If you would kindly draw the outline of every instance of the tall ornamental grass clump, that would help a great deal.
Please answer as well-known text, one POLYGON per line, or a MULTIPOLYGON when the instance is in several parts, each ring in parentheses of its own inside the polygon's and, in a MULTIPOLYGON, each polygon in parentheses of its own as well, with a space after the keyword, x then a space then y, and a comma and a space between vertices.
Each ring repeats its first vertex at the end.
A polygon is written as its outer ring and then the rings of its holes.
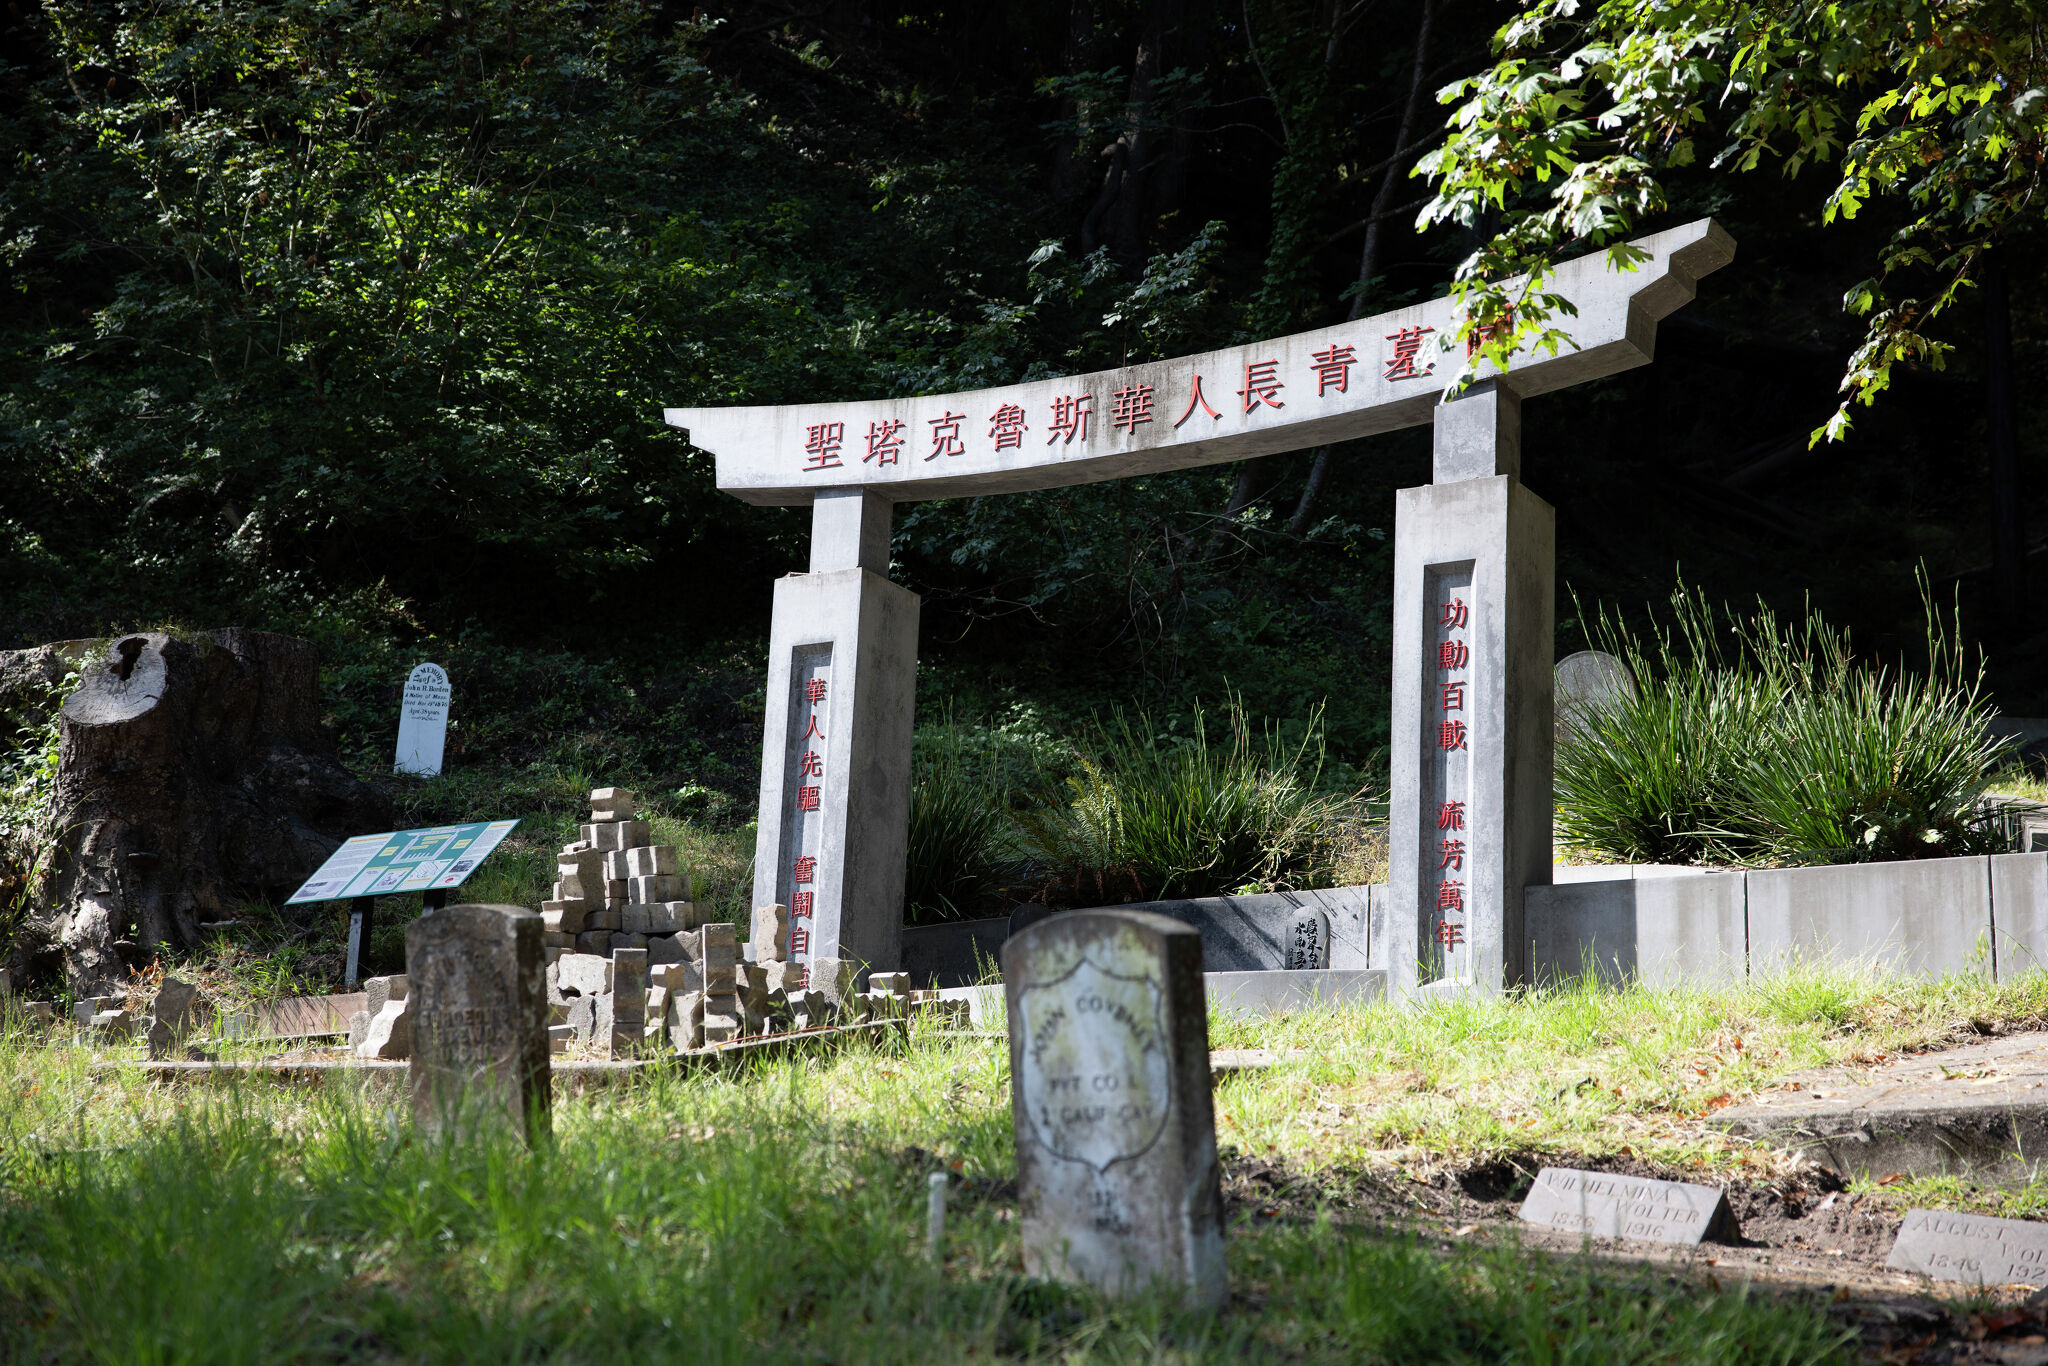
POLYGON ((1023 850, 1057 882, 1060 891, 1080 904, 1107 904, 1313 885, 1333 874, 1336 830, 1353 805, 1353 798, 1327 792, 1321 786, 1324 753, 1320 708, 1293 742, 1270 728, 1257 736, 1241 703, 1232 702, 1216 737, 1199 710, 1191 736, 1161 736, 1147 719, 1135 723, 1120 713, 1098 733, 1095 754, 1083 757, 1078 774, 1068 780, 1072 802, 1020 813, 1017 819, 1023 850))
POLYGON ((920 727, 915 737, 906 860, 905 923, 916 924, 971 917, 997 885, 1012 861, 1007 836, 1008 794, 990 757, 975 750, 961 728, 949 717, 940 724, 920 727))
POLYGON ((1996 837, 1978 810, 1978 799, 2005 743, 1988 733, 1982 661, 1968 661, 1957 622, 1926 602, 1926 664, 1920 673, 1856 657, 1847 635, 1810 610, 1798 623, 1785 623, 1763 605, 1745 619, 1681 588, 1672 598, 1672 626, 1651 625, 1647 644, 1603 610, 1593 632, 1597 646, 1621 658, 1633 686, 1595 704, 1581 704, 1560 714, 1556 768, 1557 832, 1568 849, 1613 859, 1680 863, 1811 864, 1939 857, 1991 851, 1996 837))

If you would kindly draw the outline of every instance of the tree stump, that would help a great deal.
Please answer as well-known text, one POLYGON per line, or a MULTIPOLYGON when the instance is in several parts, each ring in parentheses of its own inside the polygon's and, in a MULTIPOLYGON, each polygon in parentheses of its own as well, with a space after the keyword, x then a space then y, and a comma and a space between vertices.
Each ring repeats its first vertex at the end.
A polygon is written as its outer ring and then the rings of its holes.
POLYGON ((283 899, 348 836, 391 828, 389 796, 346 771, 320 718, 317 658, 311 643, 266 632, 230 629, 190 636, 144 633, 117 638, 81 668, 81 683, 62 708, 56 790, 43 830, 49 865, 13 955, 19 964, 60 952, 74 992, 93 995, 128 972, 116 946, 132 942, 145 960, 163 945, 199 946, 201 920, 218 920, 238 898, 283 899))

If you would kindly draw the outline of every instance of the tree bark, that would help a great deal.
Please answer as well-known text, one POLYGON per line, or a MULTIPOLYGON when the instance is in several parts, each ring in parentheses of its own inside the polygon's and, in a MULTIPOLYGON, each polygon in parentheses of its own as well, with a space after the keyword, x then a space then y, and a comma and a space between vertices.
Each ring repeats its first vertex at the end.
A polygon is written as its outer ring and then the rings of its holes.
POLYGON ((1152 0, 1136 46, 1125 101, 1122 131, 1099 155, 1105 167, 1097 198, 1081 227, 1084 254, 1105 245, 1125 270, 1134 274, 1143 268, 1157 219, 1177 209, 1185 189, 1186 166, 1192 147, 1192 132, 1184 110, 1162 111, 1159 80, 1177 68, 1199 69, 1206 40, 1205 14, 1190 14, 1186 0, 1152 0))
POLYGON ((2025 595, 2025 530, 2012 379, 2012 346, 2008 278, 2002 250, 1995 248, 1986 254, 1982 282, 1986 336, 1986 391, 1990 481, 1993 516, 1993 598, 2005 621, 2017 621, 2025 595))
POLYGON ((62 707, 56 792, 42 830, 50 864, 14 953, 20 968, 58 952, 75 993, 89 996, 119 982, 128 972, 119 945, 145 958, 164 946, 198 947, 201 919, 218 919, 239 898, 283 899, 347 836, 390 828, 389 797, 342 768, 320 716, 317 658, 309 642, 235 628, 188 638, 152 633, 122 637, 83 667, 80 685, 62 707))
MULTIPOLYGON (((1366 298, 1379 271, 1386 213, 1409 159, 1416 148, 1412 144, 1428 68, 1428 53, 1436 0, 1421 0, 1410 82, 1397 130, 1394 151, 1383 172, 1368 215, 1356 284, 1347 316, 1352 321, 1363 315, 1366 298)), ((1333 445, 1318 448, 1297 506, 1286 526, 1289 535, 1304 535, 1326 485, 1334 453, 1333 445)))

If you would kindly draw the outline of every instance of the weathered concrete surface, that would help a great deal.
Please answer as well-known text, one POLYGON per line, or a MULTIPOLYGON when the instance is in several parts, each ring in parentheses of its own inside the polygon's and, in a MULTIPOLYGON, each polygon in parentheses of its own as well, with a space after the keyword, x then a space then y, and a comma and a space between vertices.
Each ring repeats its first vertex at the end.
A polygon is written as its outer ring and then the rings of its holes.
POLYGON ((981 980, 984 964, 997 961, 1003 943, 1009 935, 1009 916, 903 927, 899 968, 911 974, 913 985, 920 989, 967 987, 981 980))
POLYGON ((1526 888, 1525 905, 1531 979, 1539 984, 1579 977, 1590 967, 1600 981, 1610 985, 1636 979, 1651 987, 1738 983, 1747 976, 1747 909, 1744 873, 1697 873, 1690 876, 1631 877, 1526 888))
MULTIPOLYGON (((1376 885, 1224 897, 1190 898, 1105 908, 1165 915, 1197 929, 1202 935, 1205 968, 1212 973, 1278 970, 1286 967, 1296 917, 1307 907, 1325 913, 1330 926, 1329 969, 1343 971, 1381 969, 1372 940, 1385 889, 1376 885)), ((961 988, 979 981, 987 964, 996 960, 1011 928, 1008 916, 903 928, 901 966, 919 987, 961 988)))
POLYGON ((1967 1174, 1980 1181, 2005 1183, 2028 1180, 2048 1157, 2048 1032, 2029 1032, 1897 1059, 1867 1068, 1836 1067, 1800 1073, 1754 1102, 1722 1110, 1706 1121, 1714 1127, 1806 1153, 1844 1176, 1967 1174))
POLYGON ((2048 854, 2022 853, 1989 856, 1995 966, 1999 980, 2010 980, 2029 970, 2048 966, 2048 854))
MULTIPOLYGON (((916 595, 865 568, 785 576, 775 584, 769 655, 753 903, 791 906, 791 960, 836 958, 879 970, 896 970, 900 960, 919 608, 916 595), (811 883, 797 885, 793 866, 800 855, 816 859, 811 883), (820 789, 816 810, 802 810, 797 795, 807 785, 820 789), (798 782, 809 754, 822 755, 813 782, 798 782), (824 680, 824 696, 812 704, 802 690, 810 679, 824 680), (797 891, 812 895, 812 916, 798 915, 797 891)), ((849 544, 864 542, 867 533, 842 527, 833 532, 849 544)))
POLYGON ((1991 975, 1991 881, 1986 857, 1750 871, 1747 877, 1750 971, 1760 975, 1805 961, 1874 961, 1909 975, 1936 976, 1949 971, 1991 975))
POLYGON ((1363 886, 1236 896, 1179 899, 1108 908, 1164 915, 1195 928, 1202 936, 1204 968, 1211 972, 1283 969, 1287 961, 1295 915, 1304 907, 1320 908, 1330 921, 1330 967, 1363 970, 1371 960, 1369 900, 1374 889, 1363 886))
POLYGON ((1389 887, 1387 966, 1396 995, 1442 989, 1495 993, 1526 980, 1525 888, 1548 881, 1552 863, 1554 512, 1507 474, 1400 490, 1396 496, 1389 887), (1451 672, 1444 669, 1438 647, 1448 639, 1440 614, 1453 599, 1468 613, 1454 631, 1470 658, 1451 672), (1441 745, 1440 726, 1455 722, 1465 727, 1459 749, 1441 745), (1445 867, 1444 841, 1462 836, 1461 862, 1445 867), (1461 823, 1440 828, 1441 812, 1456 802, 1461 823), (1449 881, 1461 882, 1459 905, 1447 906, 1443 898, 1449 881), (1465 685, 1457 709, 1449 710, 1447 682, 1465 685))
POLYGON ((1321 1007, 1367 1003, 1385 999, 1386 973, 1379 971, 1353 970, 1272 970, 1243 972, 1209 972, 1204 975, 1209 1007, 1259 1014, 1277 1014, 1321 1007))
MULTIPOLYGON (((1081 376, 1053 378, 998 389, 861 402, 664 410, 667 423, 688 430, 692 444, 715 455, 719 489, 764 506, 808 504, 820 487, 849 484, 874 488, 895 501, 970 496, 1087 483, 1296 450, 1428 423, 1459 360, 1437 348, 1460 324, 1455 301, 1442 297, 1366 319, 1198 355, 1081 376), (1083 395, 1094 402, 1088 438, 1060 439, 1050 423, 1055 401, 1083 395), (1355 357, 1343 385, 1318 384, 1314 356, 1348 346, 1355 357), (1121 388, 1152 398, 1151 420, 1115 425, 1113 395, 1121 388), (992 421, 999 408, 1012 405, 1024 410, 1022 439, 998 448, 992 421), (1267 365, 1281 384, 1271 404, 1250 393, 1252 367, 1267 365), (1390 364, 1394 335, 1406 332, 1421 345, 1410 368, 1390 364), (869 446, 871 432, 894 423, 902 447, 884 459, 869 446), (812 436, 817 427, 840 442, 830 453, 812 436), (960 418, 944 444, 937 422, 960 418), (1191 402, 1200 375, 1207 411, 1191 402)), ((1657 322, 1692 299, 1697 279, 1732 261, 1735 244, 1715 223, 1704 219, 1632 243, 1650 256, 1637 271, 1616 271, 1603 251, 1564 262, 1545 286, 1573 300, 1578 313, 1564 323, 1577 344, 1549 356, 1536 350, 1518 354, 1502 384, 1524 398, 1647 364, 1652 358, 1657 322)))

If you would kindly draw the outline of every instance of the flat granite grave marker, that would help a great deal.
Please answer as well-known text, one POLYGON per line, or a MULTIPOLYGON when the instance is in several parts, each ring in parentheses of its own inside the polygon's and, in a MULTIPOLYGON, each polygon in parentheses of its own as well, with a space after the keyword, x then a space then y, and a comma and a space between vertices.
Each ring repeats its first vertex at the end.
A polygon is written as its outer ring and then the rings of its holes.
POLYGON ((1907 1212, 1887 1263, 1888 1267, 1924 1274, 1934 1279, 1984 1285, 2025 1284, 2048 1286, 2048 1224, 1915 1208, 1907 1212))
POLYGON ((1199 931, 1166 917, 1140 912, 1093 910, 1062 913, 1005 942, 1002 954, 1009 1034, 1025 1267, 1033 1275, 1085 1283, 1112 1294, 1132 1294, 1156 1282, 1178 1287, 1191 1305, 1216 1308, 1228 1295, 1210 1082, 1206 1000, 1199 931))
POLYGON ((1706 1239, 1728 1242, 1740 1234, 1722 1189, 1697 1185, 1562 1168, 1542 1168, 1520 1210, 1520 1218, 1527 1222, 1585 1236, 1622 1238, 1677 1244, 1696 1244, 1706 1239))
POLYGON ((415 1125, 437 1132, 458 1117, 508 1121, 523 1127, 530 1142, 549 1134, 550 1070, 545 962, 540 914, 521 907, 471 904, 447 907, 413 922, 407 929, 406 948, 412 1034, 410 1074, 415 1125))
POLYGON ((451 692, 448 674, 438 665, 424 662, 411 672, 404 686, 394 771, 429 777, 438 775, 442 769, 451 692))

